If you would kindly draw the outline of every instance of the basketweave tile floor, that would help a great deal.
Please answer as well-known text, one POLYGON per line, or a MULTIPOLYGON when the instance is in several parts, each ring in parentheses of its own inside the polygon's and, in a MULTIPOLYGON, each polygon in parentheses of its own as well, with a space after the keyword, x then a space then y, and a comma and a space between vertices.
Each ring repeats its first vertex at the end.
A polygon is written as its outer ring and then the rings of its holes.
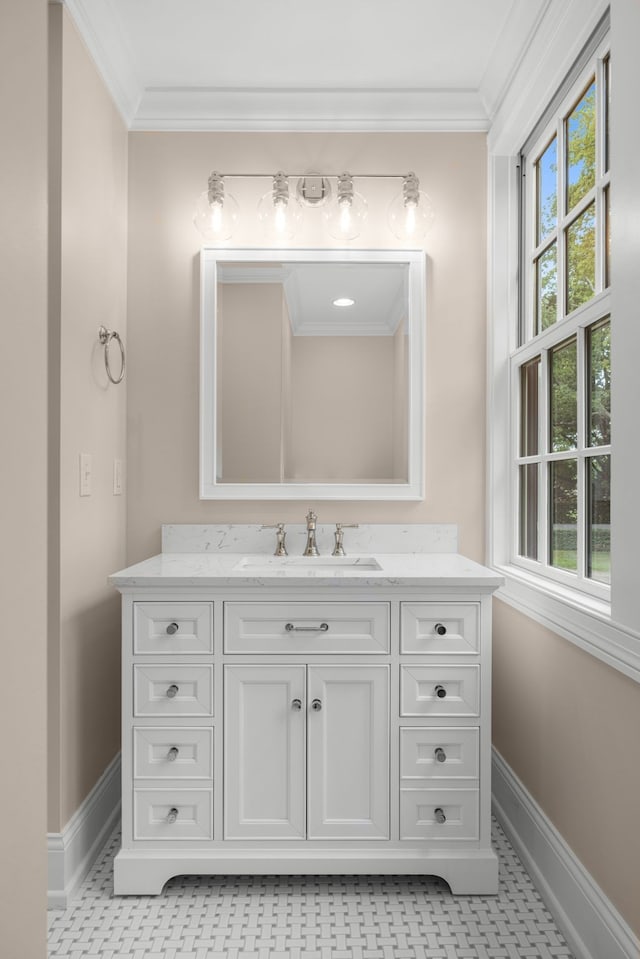
POLYGON ((112 835, 69 909, 49 912, 49 956, 71 959, 313 959, 561 959, 571 959, 571 952, 498 823, 493 823, 493 838, 500 861, 500 887, 498 896, 453 896, 442 879, 415 877, 227 877, 180 877, 170 880, 160 896, 113 898, 112 860, 119 847, 119 832, 112 835))

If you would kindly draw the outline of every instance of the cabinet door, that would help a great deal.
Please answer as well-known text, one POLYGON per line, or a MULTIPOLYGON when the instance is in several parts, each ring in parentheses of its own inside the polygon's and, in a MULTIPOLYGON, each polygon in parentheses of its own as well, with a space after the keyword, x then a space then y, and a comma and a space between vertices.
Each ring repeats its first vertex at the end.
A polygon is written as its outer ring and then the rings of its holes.
POLYGON ((225 714, 224 799, 225 839, 305 839, 305 666, 254 666, 226 665, 225 670, 225 714))
POLYGON ((389 718, 388 714, 389 666, 310 666, 308 677, 308 839, 389 839, 389 718))

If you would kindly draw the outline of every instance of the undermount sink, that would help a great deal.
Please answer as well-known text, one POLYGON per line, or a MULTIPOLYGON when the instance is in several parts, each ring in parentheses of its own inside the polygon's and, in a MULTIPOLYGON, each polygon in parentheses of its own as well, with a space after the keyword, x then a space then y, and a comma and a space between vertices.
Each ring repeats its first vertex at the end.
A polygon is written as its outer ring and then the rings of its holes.
POLYGON ((292 556, 252 556, 241 559, 233 568, 234 571, 251 571, 304 570, 308 571, 345 569, 354 570, 381 570, 383 566, 372 556, 320 557, 292 556))

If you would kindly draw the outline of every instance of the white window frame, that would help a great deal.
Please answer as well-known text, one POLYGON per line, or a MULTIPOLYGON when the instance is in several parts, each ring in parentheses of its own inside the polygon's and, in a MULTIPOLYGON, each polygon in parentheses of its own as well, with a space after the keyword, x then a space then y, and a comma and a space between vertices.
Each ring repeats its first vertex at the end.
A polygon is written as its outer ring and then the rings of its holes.
POLYGON ((587 576, 584 571, 586 544, 587 485, 585 481, 585 461, 593 455, 611 455, 610 445, 593 448, 586 446, 586 427, 585 341, 587 328, 611 315, 611 291, 606 286, 605 256, 606 228, 604 197, 611 181, 611 170, 605 170, 605 61, 611 55, 608 35, 587 57, 583 68, 573 77, 561 101, 553 106, 549 120, 526 144, 520 157, 522 234, 521 267, 522 290, 518 332, 524 342, 510 354, 511 395, 515 412, 512 423, 512 465, 510 501, 512 505, 510 562, 534 575, 544 576, 570 589, 578 589, 606 602, 610 601, 610 587, 587 576), (596 82, 596 163, 594 184, 570 211, 566 213, 565 122, 594 77, 596 82), (577 461, 577 499, 578 509, 577 542, 578 568, 575 573, 550 565, 549 558, 550 501, 548 482, 548 463, 569 459, 577 461), (552 348, 574 337, 577 343, 577 449, 555 453, 549 449, 549 355, 552 348), (566 289, 566 257, 565 230, 593 203, 595 207, 595 295, 568 315, 565 311, 566 289), (519 454, 520 412, 520 371, 522 366, 539 355, 540 359, 538 453, 534 457, 519 454), (538 560, 528 559, 519 552, 519 467, 528 463, 538 463, 538 560), (536 164, 555 136, 557 147, 558 186, 556 227, 541 242, 537 243, 537 191, 536 164), (555 241, 558 285, 556 323, 536 334, 537 289, 536 260, 555 241))
MULTIPOLYGON (((640 139, 637 130, 614 128, 613 169, 616 180, 613 201, 617 218, 611 241, 614 281, 612 293, 599 294, 574 312, 563 330, 563 340, 601 316, 602 296, 612 298, 610 313, 623 321, 614 327, 612 347, 614 375, 612 391, 613 443, 612 505, 618 489, 617 506, 612 508, 612 600, 574 587, 563 582, 561 577, 547 577, 513 561, 517 511, 513 495, 513 445, 519 419, 519 383, 514 383, 511 356, 536 355, 552 336, 545 330, 534 344, 520 345, 518 337, 520 204, 518 163, 521 149, 531 133, 531 118, 542 116, 553 101, 591 37, 598 31, 597 46, 603 41, 602 23, 608 19, 608 2, 601 0, 584 0, 568 9, 561 4, 551 4, 542 28, 531 43, 493 121, 488 140, 488 174, 489 222, 487 431, 489 439, 487 487, 488 533, 487 563, 504 575, 505 583, 496 597, 636 681, 640 681, 640 599, 635 568, 629 561, 637 555, 640 517, 629 512, 631 475, 640 464, 637 449, 637 427, 629 405, 637 391, 632 351, 638 335, 636 305, 640 291, 640 277, 630 263, 638 250, 632 224, 621 223, 619 204, 629 203, 635 194, 636 172, 629 152, 640 139), (618 154, 620 137, 627 149, 628 162, 618 154)), ((629 28, 612 31, 611 52, 617 100, 618 117, 632 106, 632 93, 620 96, 620 77, 634 78, 636 57, 629 28)))

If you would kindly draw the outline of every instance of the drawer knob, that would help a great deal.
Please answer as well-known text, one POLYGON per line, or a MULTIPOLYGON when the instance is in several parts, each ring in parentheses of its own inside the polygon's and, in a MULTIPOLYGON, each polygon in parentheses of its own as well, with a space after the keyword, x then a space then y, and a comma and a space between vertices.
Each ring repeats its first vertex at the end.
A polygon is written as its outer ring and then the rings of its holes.
POLYGON ((436 807, 434 813, 435 821, 440 824, 444 824, 446 821, 446 815, 441 807, 436 807))
POLYGON ((441 636, 445 635, 447 633, 447 629, 445 625, 440 623, 439 623, 434 626, 436 634, 440 635, 441 636))
POLYGON ((446 688, 441 685, 435 685, 435 692, 436 696, 440 699, 444 699, 447 694, 446 688))
POLYGON ((329 627, 327 623, 320 623, 319 625, 305 626, 297 626, 292 623, 285 623, 285 629, 287 632, 294 631, 311 631, 318 632, 316 631, 324 632, 328 631, 329 627))
POLYGON ((168 760, 173 763, 177 758, 179 754, 179 749, 174 746, 169 749, 168 754, 168 760))
POLYGON ((435 757, 438 762, 443 763, 445 762, 447 758, 444 749, 440 747, 437 747, 434 752, 435 757))
POLYGON ((166 627, 166 633, 170 635, 172 635, 179 631, 179 626, 177 623, 173 622, 166 627))
POLYGON ((167 822, 172 824, 176 822, 178 815, 178 810, 176 807, 172 807, 169 811, 167 817, 167 822))
POLYGON ((302 703, 301 699, 297 698, 293 700, 291 705, 293 710, 299 711, 302 707, 302 703))
POLYGON ((311 707, 314 711, 320 711, 322 708, 322 704, 320 700, 315 698, 312 702, 311 707))
POLYGON ((179 691, 179 687, 175 684, 171 684, 166 691, 166 696, 169 698, 174 698, 179 691))

